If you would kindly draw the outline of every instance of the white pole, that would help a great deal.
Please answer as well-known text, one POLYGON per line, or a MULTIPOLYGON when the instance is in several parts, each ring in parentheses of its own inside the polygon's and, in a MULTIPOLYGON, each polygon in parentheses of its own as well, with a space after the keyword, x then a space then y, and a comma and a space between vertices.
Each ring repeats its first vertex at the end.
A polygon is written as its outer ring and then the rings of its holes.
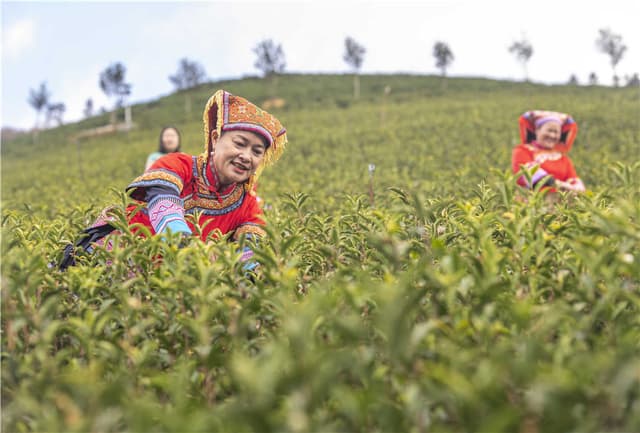
POLYGON ((125 106, 125 122, 126 130, 127 130, 131 129, 132 121, 132 119, 131 106, 127 106, 126 108, 125 106))

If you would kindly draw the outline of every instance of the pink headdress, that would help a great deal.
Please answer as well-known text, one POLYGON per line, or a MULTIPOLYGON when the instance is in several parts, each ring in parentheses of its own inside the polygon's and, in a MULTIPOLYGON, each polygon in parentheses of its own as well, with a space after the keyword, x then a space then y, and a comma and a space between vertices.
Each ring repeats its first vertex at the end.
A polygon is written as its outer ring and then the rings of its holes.
POLYGON ((549 122, 553 122, 558 124, 561 125, 563 124, 563 120, 559 117, 554 115, 551 115, 542 117, 536 119, 534 124, 536 129, 540 128, 543 125, 549 122))

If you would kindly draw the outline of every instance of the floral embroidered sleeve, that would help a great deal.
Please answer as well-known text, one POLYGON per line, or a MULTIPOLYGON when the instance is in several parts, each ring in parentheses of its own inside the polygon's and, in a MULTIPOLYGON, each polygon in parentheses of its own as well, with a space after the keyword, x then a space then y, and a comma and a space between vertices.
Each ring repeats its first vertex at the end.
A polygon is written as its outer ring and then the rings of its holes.
POLYGON ((191 172, 191 156, 180 153, 174 153, 165 156, 154 162, 152 166, 127 187, 127 191, 131 191, 132 198, 146 202, 150 222, 156 234, 161 234, 169 231, 189 234, 193 233, 184 219, 184 202, 180 196, 185 183, 190 180, 191 172))
POLYGON ((165 233, 169 230, 174 233, 178 232, 188 234, 193 234, 186 222, 184 216, 184 202, 179 196, 174 194, 172 190, 166 187, 159 186, 157 187, 150 187, 146 188, 146 194, 145 198, 151 224, 157 234, 165 233))
MULTIPOLYGON (((530 169, 538 164, 534 161, 530 152, 522 146, 518 146, 513 150, 512 159, 512 170, 514 174, 520 171, 521 167, 528 169, 530 169)), ((546 178, 544 185, 547 186, 553 186, 555 182, 554 177, 541 167, 539 165, 537 169, 532 175, 531 184, 529 184, 525 176, 520 176, 517 181, 519 185, 530 189, 534 187, 537 183, 546 178)))

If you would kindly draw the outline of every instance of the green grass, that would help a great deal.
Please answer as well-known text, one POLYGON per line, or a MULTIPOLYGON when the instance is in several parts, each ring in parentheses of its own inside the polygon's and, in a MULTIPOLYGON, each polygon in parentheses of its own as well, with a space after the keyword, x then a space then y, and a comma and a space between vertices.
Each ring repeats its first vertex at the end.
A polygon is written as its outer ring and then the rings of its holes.
POLYGON ((259 192, 268 205, 269 240, 255 247, 261 269, 254 283, 244 277, 233 245, 192 243, 180 250, 155 238, 140 240, 125 232, 114 252, 100 252, 62 275, 46 267, 107 203, 123 205, 122 189, 141 171, 163 125, 179 126, 185 152, 198 153, 202 147, 202 124, 197 110, 218 87, 260 103, 272 94, 269 84, 256 78, 212 84, 192 90, 194 114, 185 116, 183 93, 132 107, 136 131, 73 143, 69 138, 76 131, 108 122, 105 116, 41 133, 36 143, 28 135, 2 146, 2 428, 7 431, 521 431, 638 431, 640 427, 640 168, 639 89, 549 86, 476 79, 449 79, 445 90, 439 77, 407 76, 361 76, 361 100, 351 100, 351 76, 280 76, 277 94, 288 102, 286 108, 274 111, 288 129, 290 144, 281 161, 262 175, 259 192), (509 171, 511 148, 518 143, 517 116, 534 107, 570 112, 581 127, 571 156, 589 191, 578 197, 565 196, 553 207, 536 195, 524 203, 509 171), (369 163, 377 164, 372 180, 366 171, 369 163), (375 204, 367 196, 372 181, 375 204))

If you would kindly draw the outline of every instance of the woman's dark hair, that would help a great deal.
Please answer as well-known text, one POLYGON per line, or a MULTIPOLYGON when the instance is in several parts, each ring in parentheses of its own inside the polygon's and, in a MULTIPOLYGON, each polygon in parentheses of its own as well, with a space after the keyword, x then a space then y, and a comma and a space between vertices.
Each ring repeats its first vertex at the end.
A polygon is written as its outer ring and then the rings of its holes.
POLYGON ((165 131, 169 129, 173 129, 176 133, 178 137, 178 145, 176 149, 172 152, 179 152, 181 147, 181 135, 179 129, 174 126, 166 126, 161 130, 159 138, 159 144, 158 151, 162 153, 168 153, 164 147, 164 144, 162 138, 165 131))

